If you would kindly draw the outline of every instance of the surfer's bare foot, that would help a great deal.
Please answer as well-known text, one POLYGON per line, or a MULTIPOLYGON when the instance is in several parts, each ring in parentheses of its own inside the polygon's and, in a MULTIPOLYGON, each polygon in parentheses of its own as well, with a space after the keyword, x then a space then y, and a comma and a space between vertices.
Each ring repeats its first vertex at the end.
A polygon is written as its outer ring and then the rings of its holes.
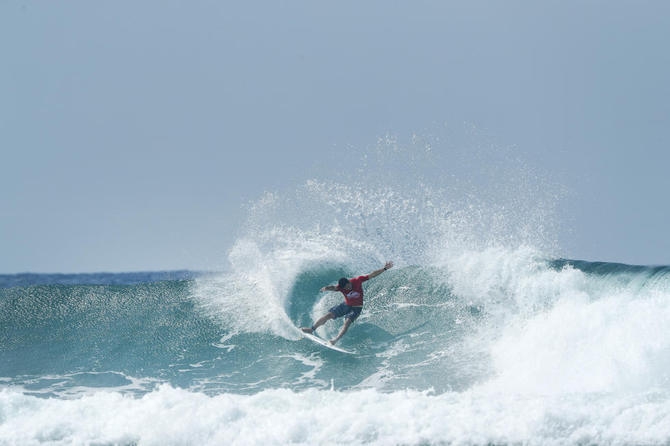
POLYGON ((304 333, 308 333, 309 334, 313 333, 314 330, 310 327, 302 327, 301 329, 304 333))

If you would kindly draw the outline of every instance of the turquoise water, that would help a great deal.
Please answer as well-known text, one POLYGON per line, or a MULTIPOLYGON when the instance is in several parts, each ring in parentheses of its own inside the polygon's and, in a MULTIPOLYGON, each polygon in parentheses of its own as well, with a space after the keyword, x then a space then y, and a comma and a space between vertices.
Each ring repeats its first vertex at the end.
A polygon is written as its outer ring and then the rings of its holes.
MULTIPOLYGON (((11 377, 12 384, 26 385, 32 394, 56 397, 82 384, 97 387, 115 383, 147 382, 133 389, 141 393, 153 389, 156 382, 213 393, 228 392, 248 393, 278 387, 300 390, 311 388, 327 389, 336 384, 341 390, 356 387, 386 364, 391 371, 426 359, 438 345, 456 347, 465 330, 473 329, 481 315, 476 307, 459 304, 440 280, 432 278, 437 272, 414 267, 397 268, 365 286, 369 295, 365 313, 340 345, 357 351, 356 359, 346 358, 301 339, 292 324, 308 325, 318 304, 329 306, 340 301, 339 293, 320 295, 319 288, 346 273, 345 268, 315 266, 297 275, 289 294, 283 314, 269 315, 273 320, 257 320, 244 302, 217 302, 221 295, 200 289, 216 287, 229 277, 210 274, 187 280, 171 280, 123 285, 39 285, 1 289, 2 305, 0 349, 1 377, 11 377), (386 356, 406 343, 411 351, 392 353, 401 357, 390 362, 386 356), (309 360, 324 358, 314 376, 305 377, 313 368, 309 360), (231 310, 216 311, 218 305, 232 306, 231 310), (246 324, 255 325, 249 332, 243 328, 246 324)), ((466 385, 477 372, 475 368, 454 369, 449 381, 439 378, 446 372, 429 373, 430 369, 418 367, 415 372, 404 372, 389 382, 388 388, 446 389, 466 385)), ((320 330, 325 337, 339 331, 340 323, 332 322, 320 330)), ((264 299, 260 295, 243 297, 225 296, 231 300, 264 299)), ((272 302, 257 302, 259 307, 273 308, 272 302)))

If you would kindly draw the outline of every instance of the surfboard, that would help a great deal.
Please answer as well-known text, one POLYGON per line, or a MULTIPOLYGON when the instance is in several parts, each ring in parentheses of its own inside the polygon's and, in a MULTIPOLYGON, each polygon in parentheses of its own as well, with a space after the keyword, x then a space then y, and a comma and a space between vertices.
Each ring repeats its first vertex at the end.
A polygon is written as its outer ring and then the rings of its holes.
POLYGON ((347 350, 331 344, 330 342, 312 334, 307 333, 300 331, 304 337, 320 345, 335 351, 348 354, 355 354, 355 352, 347 350))

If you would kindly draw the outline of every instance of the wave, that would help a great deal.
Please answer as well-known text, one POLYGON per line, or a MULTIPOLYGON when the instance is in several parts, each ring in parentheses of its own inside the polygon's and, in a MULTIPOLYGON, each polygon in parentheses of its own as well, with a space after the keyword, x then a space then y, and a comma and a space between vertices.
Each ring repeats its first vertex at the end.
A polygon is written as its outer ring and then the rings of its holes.
POLYGON ((62 273, 46 274, 30 273, 8 274, 0 274, 0 288, 21 287, 39 285, 52 285, 56 284, 65 285, 79 285, 83 284, 100 285, 127 285, 151 282, 175 280, 185 280, 192 279, 207 274, 202 272, 196 272, 184 270, 178 270, 174 271, 140 272, 108 273, 88 273, 66 274, 62 273))
POLYGON ((219 329, 212 322, 198 316, 193 310, 195 305, 189 296, 190 281, 181 280, 125 285, 38 285, 0 289, 0 376, 18 377, 25 376, 63 375, 83 370, 96 372, 121 370, 132 376, 177 375, 171 364, 200 360, 209 339, 218 337, 219 329))
MULTIPOLYGON (((256 281, 229 273, 182 281, 170 281, 117 286, 99 285, 43 285, 5 289, 0 292, 0 375, 19 383, 40 378, 44 388, 50 389, 55 376, 68 383, 67 376, 85 371, 95 373, 118 372, 126 376, 213 391, 256 391, 279 385, 297 388, 328 387, 334 379, 342 388, 373 387, 382 390, 413 389, 438 391, 465 390, 484 383, 521 392, 557 393, 606 391, 668 386, 670 340, 663 329, 670 321, 670 268, 648 267, 545 259, 529 248, 512 251, 496 249, 453 257, 443 266, 399 266, 366 283, 366 308, 343 342, 344 347, 355 348, 364 360, 351 362, 352 376, 341 373, 324 351, 312 367, 306 364, 315 347, 301 340, 296 327, 308 324, 341 299, 336 293, 319 293, 319 288, 355 271, 347 264, 308 262, 291 276, 282 271, 285 280, 266 290, 256 281), (284 370, 271 378, 259 364, 284 370), (312 381, 303 378, 309 370, 315 371, 312 381)), ((333 321, 320 329, 323 336, 333 336, 339 329, 339 323, 333 321)))
MULTIPOLYGON (((315 259, 278 272, 285 279, 273 287, 251 286, 230 305, 222 291, 245 282, 238 273, 225 273, 188 280, 121 285, 42 285, 1 290, 0 444, 343 444, 665 444, 670 438, 670 384, 668 380, 670 341, 665 329, 670 321, 670 269, 545 258, 532 248, 498 249, 460 253, 439 265, 400 265, 366 284, 366 310, 341 342, 358 354, 344 357, 298 338, 289 328, 314 318, 339 296, 319 293, 319 287, 354 271, 353 265, 315 259), (253 298, 261 302, 276 298, 271 319, 264 320, 239 308, 253 298)), ((338 330, 335 322, 325 330, 338 330)))

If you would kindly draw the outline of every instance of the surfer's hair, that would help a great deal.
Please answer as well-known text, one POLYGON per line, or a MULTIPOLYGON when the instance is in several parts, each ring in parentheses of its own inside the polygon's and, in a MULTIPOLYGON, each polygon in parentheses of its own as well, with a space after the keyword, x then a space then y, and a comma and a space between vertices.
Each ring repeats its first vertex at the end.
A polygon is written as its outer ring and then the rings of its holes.
POLYGON ((338 284, 340 288, 344 288, 349 282, 350 281, 346 278, 344 277, 339 279, 338 284))

